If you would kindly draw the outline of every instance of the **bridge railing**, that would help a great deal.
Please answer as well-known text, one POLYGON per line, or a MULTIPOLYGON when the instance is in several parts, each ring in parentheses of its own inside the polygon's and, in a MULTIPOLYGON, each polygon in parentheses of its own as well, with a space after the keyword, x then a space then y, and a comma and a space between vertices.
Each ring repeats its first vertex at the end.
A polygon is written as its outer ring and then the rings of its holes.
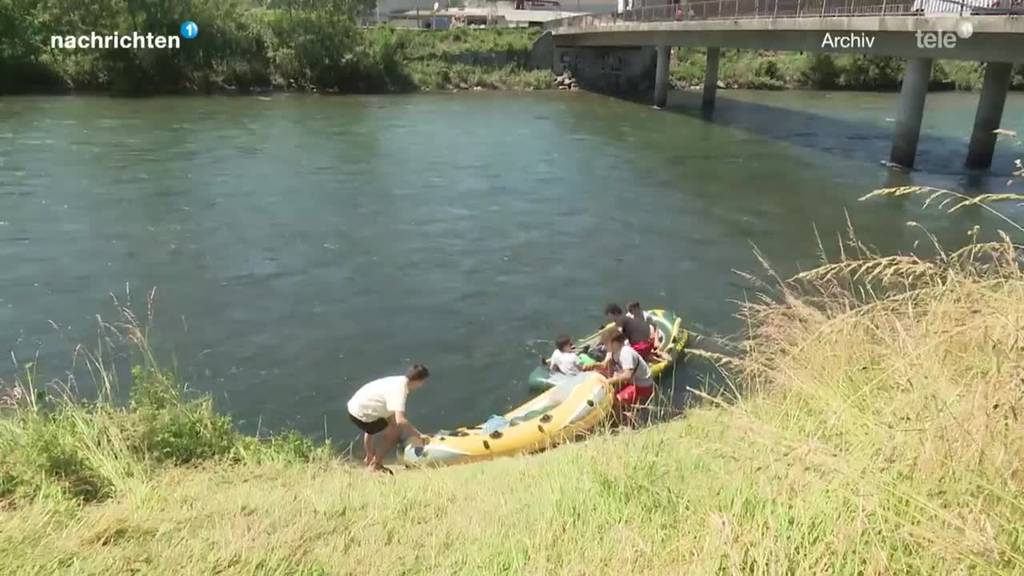
POLYGON ((627 11, 618 16, 625 21, 675 21, 721 19, 754 19, 771 18, 871 16, 890 15, 911 15, 916 13, 913 3, 895 1, 859 0, 699 0, 654 6, 646 6, 627 11))
POLYGON ((681 21, 695 20, 835 17, 918 15, 922 13, 918 5, 922 1, 856 0, 693 0, 676 3, 638 7, 619 14, 594 14, 580 15, 551 22, 547 27, 551 28, 612 26, 624 22, 681 21))

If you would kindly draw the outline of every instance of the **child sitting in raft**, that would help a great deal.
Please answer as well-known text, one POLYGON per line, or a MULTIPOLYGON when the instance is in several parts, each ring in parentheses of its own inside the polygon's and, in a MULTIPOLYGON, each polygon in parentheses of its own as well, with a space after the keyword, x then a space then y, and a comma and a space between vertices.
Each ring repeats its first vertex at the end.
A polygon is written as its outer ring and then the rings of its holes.
POLYGON ((547 362, 548 366, 551 371, 567 375, 575 375, 580 372, 581 366, 579 355, 572 351, 573 342, 570 336, 559 336, 555 342, 556 348, 547 362))

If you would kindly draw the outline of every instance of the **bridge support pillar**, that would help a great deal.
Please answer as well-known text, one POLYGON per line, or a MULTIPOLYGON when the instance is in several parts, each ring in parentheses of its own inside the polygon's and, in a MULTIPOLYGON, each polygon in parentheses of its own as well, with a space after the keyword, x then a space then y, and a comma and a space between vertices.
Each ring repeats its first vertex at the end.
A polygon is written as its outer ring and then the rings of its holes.
POLYGON ((708 47, 707 50, 702 103, 702 109, 706 112, 710 112, 714 109, 717 89, 720 52, 720 47, 708 47))
POLYGON ((892 144, 890 159, 892 163, 911 169, 915 161, 925 103, 932 66, 932 60, 927 58, 914 58, 907 62, 901 89, 896 128, 892 144))
POLYGON ((658 108, 664 108, 667 102, 668 90, 668 82, 670 59, 670 46, 657 46, 657 57, 654 92, 654 106, 658 108))
POLYGON ((986 66, 984 79, 967 156, 966 166, 971 169, 986 169, 991 167, 997 136, 994 132, 999 127, 1010 83, 1012 67, 1011 63, 989 62, 986 66))

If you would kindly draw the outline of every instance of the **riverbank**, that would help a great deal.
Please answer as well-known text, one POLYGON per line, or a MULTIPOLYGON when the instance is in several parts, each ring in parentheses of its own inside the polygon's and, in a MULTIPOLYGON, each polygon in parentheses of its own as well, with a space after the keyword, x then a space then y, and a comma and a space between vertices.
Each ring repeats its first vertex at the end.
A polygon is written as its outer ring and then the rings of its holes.
MULTIPOLYGON (((555 88, 554 74, 530 61, 531 46, 540 33, 538 29, 465 29, 430 31, 357 26, 358 16, 367 7, 358 0, 330 0, 299 7, 271 8, 245 3, 198 0, 186 7, 175 3, 140 6, 117 4, 98 11, 93 4, 14 1, 0 24, 0 94, 90 92, 135 95, 182 93, 246 93, 279 90, 336 93, 388 93, 427 90, 493 89, 528 90, 555 88), (199 35, 175 50, 135 49, 57 49, 50 46, 50 37, 132 30, 177 36, 177 24, 190 18, 199 24, 199 35)), ((755 89, 803 88, 865 90, 896 90, 903 71, 900 59, 847 55, 808 54, 723 50, 720 77, 723 87, 755 89)), ((973 90, 980 88, 983 71, 981 63, 937 61, 933 78, 934 88, 973 90)), ((670 74, 677 87, 697 86, 703 79, 704 51, 678 49, 670 74)), ((1016 67, 1012 82, 1014 89, 1024 88, 1024 67, 1016 67)))
MULTIPOLYGON (((133 411, 120 411, 105 405, 30 408, 35 393, 22 394, 20 411, 0 423, 0 477, 5 488, 0 521, 0 574, 143 572, 149 574, 523 573, 658 574, 683 572, 889 574, 1024 571, 1024 436, 1019 419, 1024 407, 1020 381, 1024 363, 1019 344, 1024 328, 1024 278, 1011 244, 977 244, 933 260, 873 255, 851 237, 839 259, 772 289, 772 300, 743 309, 751 329, 726 368, 729 392, 664 425, 600 437, 535 456, 432 471, 408 471, 391 478, 368 475, 298 439, 259 442, 236 435, 202 397, 183 401, 172 378, 152 367, 137 369, 133 411)), ((130 322, 117 334, 140 345, 144 331, 130 322)))
POLYGON ((187 15, 201 25, 198 38, 183 41, 178 50, 102 49, 57 50, 47 44, 51 35, 83 34, 115 28, 129 31, 145 21, 153 33, 177 35, 174 23, 184 20, 183 7, 147 7, 131 13, 125 5, 94 16, 92 6, 77 13, 47 3, 25 4, 8 21, 0 18, 0 94, 92 92, 132 95, 298 91, 359 94, 399 93, 422 90, 481 89, 526 90, 553 87, 553 73, 529 67, 530 51, 538 29, 459 29, 431 32, 387 27, 364 28, 356 25, 361 3, 345 0, 331 0, 309 8, 275 9, 235 3, 194 2, 187 15))

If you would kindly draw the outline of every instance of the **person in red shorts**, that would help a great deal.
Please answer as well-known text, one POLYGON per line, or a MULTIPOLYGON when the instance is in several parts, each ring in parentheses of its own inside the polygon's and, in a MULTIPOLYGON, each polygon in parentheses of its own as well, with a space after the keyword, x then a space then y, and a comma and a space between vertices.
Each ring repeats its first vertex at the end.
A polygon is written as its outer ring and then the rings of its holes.
POLYGON ((626 339, 624 334, 620 333, 612 337, 609 347, 609 359, 614 361, 617 365, 615 372, 608 382, 616 392, 613 404, 613 408, 616 421, 622 421, 623 407, 631 407, 646 402, 654 393, 654 383, 649 366, 637 351, 631 347, 625 345, 626 339))
POLYGON ((627 315, 637 319, 643 320, 649 327, 649 345, 645 343, 639 348, 635 347, 641 354, 647 362, 659 363, 671 360, 670 356, 661 350, 663 339, 662 335, 646 312, 642 308, 638 300, 627 304, 627 315))
POLYGON ((606 306, 605 311, 606 317, 617 325, 628 341, 630 346, 638 352, 645 361, 650 357, 655 348, 651 338, 651 328, 642 318, 636 318, 625 314, 619 305, 613 303, 606 306))

